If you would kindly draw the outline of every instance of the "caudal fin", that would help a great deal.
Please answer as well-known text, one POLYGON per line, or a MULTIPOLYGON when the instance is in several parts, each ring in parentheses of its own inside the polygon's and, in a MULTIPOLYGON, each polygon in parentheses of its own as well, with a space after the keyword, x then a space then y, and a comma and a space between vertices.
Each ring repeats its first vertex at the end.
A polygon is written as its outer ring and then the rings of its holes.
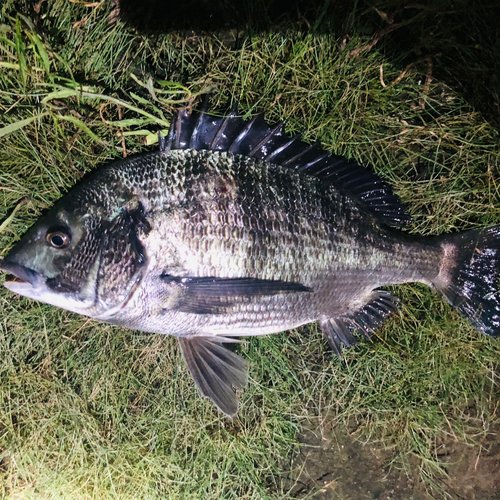
POLYGON ((500 336, 500 225, 488 228, 470 231, 456 235, 443 237, 441 243, 444 253, 440 274, 434 285, 444 295, 446 299, 460 314, 466 318, 477 328, 484 333, 491 336, 500 336))

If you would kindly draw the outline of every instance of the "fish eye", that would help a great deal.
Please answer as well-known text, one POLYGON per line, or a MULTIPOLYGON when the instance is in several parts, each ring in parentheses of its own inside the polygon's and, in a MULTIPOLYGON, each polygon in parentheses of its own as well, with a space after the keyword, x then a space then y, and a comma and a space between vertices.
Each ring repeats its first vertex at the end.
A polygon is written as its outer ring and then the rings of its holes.
POLYGON ((46 237, 49 244, 53 247, 57 249, 62 249, 66 247, 70 243, 71 239, 69 231, 65 230, 62 228, 56 228, 58 229, 49 230, 46 237))

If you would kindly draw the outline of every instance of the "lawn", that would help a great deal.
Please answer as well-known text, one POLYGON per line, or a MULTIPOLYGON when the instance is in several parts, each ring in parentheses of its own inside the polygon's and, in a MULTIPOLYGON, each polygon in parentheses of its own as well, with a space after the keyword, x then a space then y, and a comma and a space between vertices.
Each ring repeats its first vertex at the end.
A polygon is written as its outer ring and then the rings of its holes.
MULTIPOLYGON (((303 429, 342 428, 350 439, 384 450, 384 471, 401 470, 435 497, 458 498, 449 486, 443 442, 466 446, 476 456, 489 453, 484 440, 500 422, 499 341, 485 337, 459 318, 441 298, 421 284, 391 288, 400 299, 400 311, 380 327, 375 338, 347 351, 343 361, 336 360, 316 324, 270 337, 248 339, 239 349, 250 365, 250 385, 242 395, 239 416, 228 420, 209 402, 200 398, 186 370, 175 339, 113 327, 0 290, 0 495, 6 498, 137 499, 253 499, 320 498, 317 485, 299 489, 293 487, 301 472, 297 463, 303 429)), ((203 95, 210 94, 213 108, 222 111, 237 102, 246 117, 263 110, 270 122, 286 120, 289 133, 303 132, 305 141, 319 141, 332 153, 351 157, 389 181, 415 219, 410 232, 429 236, 500 223, 499 178, 499 135, 493 119, 477 110, 455 86, 434 75, 430 57, 406 64, 408 54, 388 53, 360 23, 351 23, 346 37, 332 31, 298 28, 286 23, 277 30, 147 33, 121 21, 114 3, 47 0, 24 12, 16 2, 4 2, 0 16, 0 256, 4 256, 30 225, 80 179, 103 163, 157 148, 157 131, 166 131, 176 109, 200 105, 203 95)), ((330 498, 348 499, 333 488, 330 498)))

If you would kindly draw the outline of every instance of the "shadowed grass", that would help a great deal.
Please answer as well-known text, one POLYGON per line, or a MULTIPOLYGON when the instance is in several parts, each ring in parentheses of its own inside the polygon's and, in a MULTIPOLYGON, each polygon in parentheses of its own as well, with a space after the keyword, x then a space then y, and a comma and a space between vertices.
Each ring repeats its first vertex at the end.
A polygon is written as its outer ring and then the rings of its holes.
MULTIPOLYGON (((357 438, 393 448, 393 464, 407 467, 409 457, 417 457, 421 475, 436 493, 446 495, 439 482, 444 467, 437 453, 437 442, 444 433, 471 444, 497 419, 499 344, 475 332, 426 287, 414 285, 394 288, 402 303, 400 313, 383 325, 375 339, 347 352, 343 363, 334 359, 316 325, 267 338, 253 338, 241 348, 251 367, 251 385, 242 396, 239 416, 231 421, 218 414, 212 404, 200 398, 182 362, 175 339, 119 329, 0 291, 0 475, 3 495, 18 498, 69 498, 286 499, 289 464, 298 447, 295 436, 304 423, 317 416, 349 428, 357 438), (481 432, 469 423, 479 419, 481 432)), ((270 121, 287 119, 290 132, 304 131, 306 140, 321 140, 328 149, 370 165, 391 182, 415 218, 415 233, 435 234, 496 223, 500 220, 498 132, 438 80, 426 89, 418 82, 426 77, 414 68, 404 76, 375 49, 351 58, 348 53, 367 41, 354 33, 344 48, 333 36, 274 33, 248 37, 236 48, 209 36, 141 36, 110 20, 104 4, 93 8, 56 0, 45 2, 39 40, 28 21, 4 10, 0 40, 0 107, 4 127, 12 127, 0 139, 0 220, 4 220, 22 203, 0 235, 2 256, 47 207, 103 161, 144 150, 144 129, 151 135, 164 128, 175 108, 211 88, 215 107, 238 101, 247 115, 263 109, 270 121)))

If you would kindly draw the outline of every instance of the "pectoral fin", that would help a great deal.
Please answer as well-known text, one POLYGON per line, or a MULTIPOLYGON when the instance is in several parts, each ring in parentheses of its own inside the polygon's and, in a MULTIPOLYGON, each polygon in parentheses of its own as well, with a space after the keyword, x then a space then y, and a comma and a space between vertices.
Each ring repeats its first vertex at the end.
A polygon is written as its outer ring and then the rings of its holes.
POLYGON ((161 278, 164 284, 170 287, 171 291, 166 308, 188 313, 199 314, 222 314, 236 304, 245 302, 254 297, 259 297, 298 292, 309 292, 311 289, 299 283, 274 280, 268 280, 253 278, 181 277, 164 274, 161 278))
POLYGON ((238 399, 234 389, 243 389, 247 383, 247 364, 241 357, 221 345, 223 341, 227 343, 228 339, 215 339, 211 337, 180 337, 179 342, 184 359, 201 395, 209 399, 225 414, 230 417, 234 416, 238 409, 238 399))

